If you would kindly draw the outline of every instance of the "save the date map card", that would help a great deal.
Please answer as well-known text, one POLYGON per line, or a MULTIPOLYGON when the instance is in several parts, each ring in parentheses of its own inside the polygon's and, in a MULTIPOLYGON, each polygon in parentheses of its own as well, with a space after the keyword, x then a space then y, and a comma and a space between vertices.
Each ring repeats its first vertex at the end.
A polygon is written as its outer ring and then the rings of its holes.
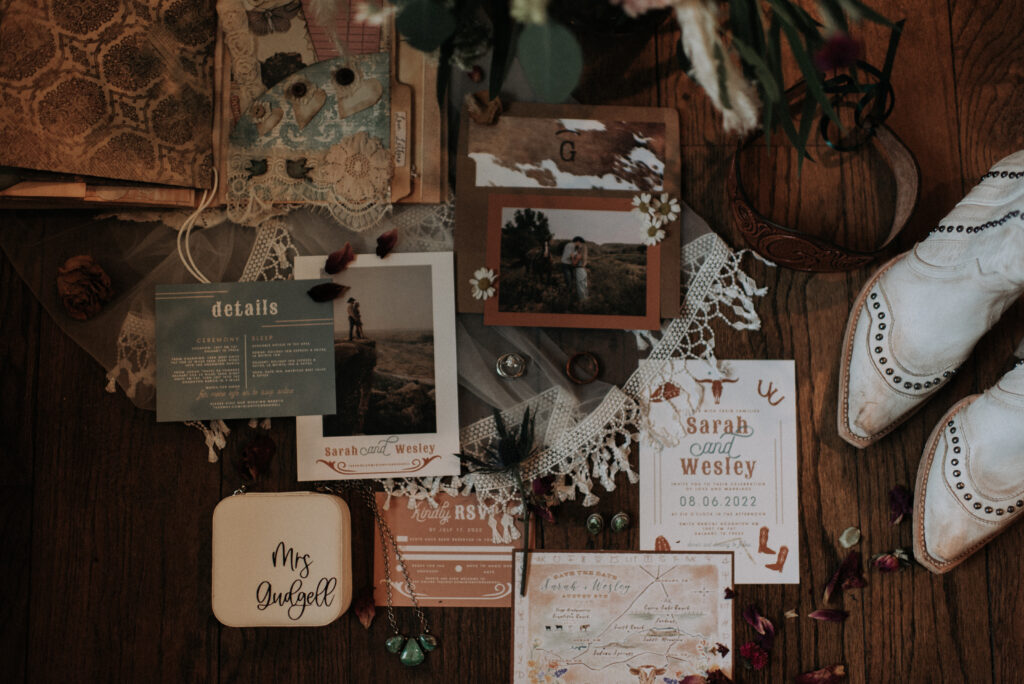
MULTIPOLYGON (((336 411, 317 415, 299 415, 296 420, 297 444, 297 472, 299 481, 450 475, 460 473, 458 412, 453 269, 452 253, 391 253, 384 260, 373 254, 361 254, 345 269, 331 278, 345 289, 334 301, 333 355, 335 372, 336 411)), ((326 256, 295 258, 296 278, 323 278, 326 256)))
MULTIPOLYGON (((435 497, 436 507, 425 501, 410 509, 404 499, 392 499, 389 509, 384 509, 386 494, 380 493, 375 495, 382 515, 391 529, 415 585, 417 602, 424 606, 495 607, 509 608, 512 604, 512 551, 522 546, 522 522, 494 520, 480 507, 475 495, 456 496, 440 493, 435 497)), ((390 560, 391 577, 386 579, 380 538, 376 536, 374 559, 375 600, 377 605, 386 605, 386 582, 391 581, 394 606, 413 606, 393 550, 390 560)))
POLYGON ((640 441, 640 542, 642 550, 697 549, 734 551, 737 584, 799 583, 799 538, 795 372, 792 360, 739 360, 718 362, 672 359, 647 389, 649 427, 640 441))
POLYGON ((335 409, 334 391, 333 312, 329 304, 314 302, 306 293, 316 282, 276 281, 264 282, 163 285, 156 286, 157 421, 175 421, 290 416, 313 413, 332 413, 335 409))
MULTIPOLYGON (((733 602, 724 597, 733 580, 733 554, 726 552, 641 553, 629 552, 534 552, 530 553, 525 597, 515 590, 513 613, 513 683, 526 684, 542 681, 579 684, 620 684, 626 682, 676 682, 717 669, 732 677, 733 602)), ((515 584, 518 588, 522 572, 522 552, 515 553, 515 584)))

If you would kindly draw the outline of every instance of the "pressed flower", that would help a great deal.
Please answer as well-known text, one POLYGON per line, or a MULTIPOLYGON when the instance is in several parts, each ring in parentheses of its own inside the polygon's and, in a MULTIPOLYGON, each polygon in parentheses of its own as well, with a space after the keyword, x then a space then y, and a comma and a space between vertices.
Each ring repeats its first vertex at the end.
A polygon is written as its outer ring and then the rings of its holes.
POLYGON ((351 288, 347 286, 331 282, 316 285, 306 292, 314 301, 322 303, 331 301, 341 296, 351 288))
POLYGON ((850 548, 858 543, 861 538, 861 531, 856 527, 851 526, 851 527, 846 528, 840 536, 838 541, 843 548, 850 548))
POLYGON ((494 285, 497 280, 497 276, 494 271, 488 268, 481 268, 474 272, 474 276, 470 281, 472 288, 472 294, 474 298, 484 300, 494 296, 496 290, 494 285))
POLYGON ((678 201, 667 193, 663 193, 659 198, 652 200, 651 205, 651 214, 655 219, 659 221, 659 225, 664 225, 673 221, 678 217, 680 210, 680 206, 678 201))
POLYGON ((857 551, 851 550, 843 562, 832 575, 825 588, 823 598, 825 602, 829 601, 832 595, 842 590, 853 588, 859 588, 865 586, 866 582, 863 577, 863 572, 861 562, 861 554, 857 551))
POLYGON ((911 565, 910 557, 906 550, 901 548, 897 548, 890 552, 878 554, 872 557, 872 564, 879 572, 895 572, 911 565))
POLYGON ((813 56, 814 65, 820 72, 827 72, 852 66, 863 54, 864 46, 862 42, 841 31, 837 31, 831 35, 822 47, 813 56))
POLYGON ((794 619, 799 617, 799 613, 794 609, 790 609, 784 612, 784 617, 787 619, 794 619))
POLYGON ((665 238, 666 234, 665 230, 654 224, 651 224, 646 227, 643 240, 643 244, 650 246, 654 246, 661 242, 665 238))
POLYGON ((377 241, 376 254, 383 259, 394 249, 398 241, 398 228, 386 232, 377 237, 377 241))
POLYGON ((845 665, 841 664, 834 665, 798 675, 794 678, 795 684, 830 684, 841 681, 846 679, 845 665))
POLYGON ((907 516, 911 513, 913 496, 911 492, 904 485, 896 485, 889 491, 890 521, 890 525, 897 525, 907 516))
POLYGON ((350 243, 346 242, 342 248, 334 252, 328 256, 324 269, 329 274, 337 274, 346 268, 355 258, 355 254, 350 243))
POLYGON ((754 670, 762 670, 768 663, 768 653, 760 646, 753 642, 747 642, 740 646, 739 651, 740 655, 748 661, 754 670))
POLYGON ((652 209, 652 195, 649 193, 643 193, 633 197, 632 202, 633 207, 632 211, 646 221, 649 219, 652 209))
POLYGON ((832 609, 818 609, 808 614, 808 617, 816 620, 828 622, 844 622, 849 615, 847 611, 832 609))
POLYGON ((360 622, 365 629, 369 629, 375 616, 375 604, 372 589, 364 589, 360 594, 353 602, 353 608, 360 622))

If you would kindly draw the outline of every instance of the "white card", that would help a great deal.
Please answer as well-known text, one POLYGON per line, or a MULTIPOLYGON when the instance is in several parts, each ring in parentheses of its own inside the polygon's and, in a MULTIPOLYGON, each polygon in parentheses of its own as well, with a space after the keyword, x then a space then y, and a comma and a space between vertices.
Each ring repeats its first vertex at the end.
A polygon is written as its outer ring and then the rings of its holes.
POLYGON ((642 437, 640 447, 640 545, 643 550, 734 550, 735 574, 737 584, 799 583, 799 538, 795 379, 793 360, 722 361, 718 370, 706 360, 670 360, 645 390, 650 410, 650 429, 642 437))
POLYGON ((349 289, 334 301, 334 333, 337 412, 334 416, 297 416, 297 472, 299 481, 456 475, 460 473, 457 386, 453 260, 451 253, 393 253, 382 259, 373 254, 359 255, 343 272, 329 277, 322 270, 327 256, 299 257, 295 259, 295 278, 327 277, 349 289))

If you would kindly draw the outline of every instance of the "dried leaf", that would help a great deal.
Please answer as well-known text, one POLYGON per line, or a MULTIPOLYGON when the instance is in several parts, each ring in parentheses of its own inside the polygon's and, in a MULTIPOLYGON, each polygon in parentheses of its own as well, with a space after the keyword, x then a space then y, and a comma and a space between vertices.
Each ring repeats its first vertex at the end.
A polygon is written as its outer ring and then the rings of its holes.
POLYGON ((799 617, 799 613, 794 609, 790 609, 784 612, 784 617, 787 619, 794 619, 799 617))
POLYGON ((382 234, 377 238, 376 254, 381 258, 385 258, 395 247, 398 241, 398 231, 397 228, 382 234))
POLYGON ((369 629, 375 616, 375 603, 372 589, 367 588, 363 590, 357 598, 353 602, 353 609, 359 620, 365 629, 369 629))
POLYGON ((906 517, 911 513, 913 497, 911 492, 904 485, 896 485, 890 491, 888 496, 890 509, 890 525, 897 525, 906 517))
POLYGON ((334 252, 328 256, 324 269, 327 273, 333 275, 345 270, 348 266, 356 257, 355 252, 348 241, 342 248, 334 252))
POLYGON ((816 620, 828 622, 844 622, 849 615, 847 611, 832 609, 819 609, 809 613, 808 617, 816 620))
POLYGON ((857 544, 858 544, 861 539, 861 532, 859 528, 851 526, 847 528, 842 533, 839 538, 839 542, 842 547, 848 549, 857 544))
POLYGON ((260 480, 269 473, 269 467, 276 452, 276 444, 268 435, 259 435, 249 442, 233 461, 235 468, 244 479, 254 482, 260 480))
POLYGON ((832 595, 842 590, 866 586, 866 581, 863 577, 861 561, 861 554, 857 551, 851 550, 843 562, 832 575, 824 590, 823 600, 827 603, 831 599, 832 595))
POLYGON ((797 675, 794 680, 795 684, 830 684, 841 681, 846 679, 845 665, 841 664, 837 664, 817 670, 797 675))
POLYGON ((338 298, 345 294, 350 288, 347 286, 330 282, 317 285, 308 290, 308 295, 316 302, 328 302, 338 298))

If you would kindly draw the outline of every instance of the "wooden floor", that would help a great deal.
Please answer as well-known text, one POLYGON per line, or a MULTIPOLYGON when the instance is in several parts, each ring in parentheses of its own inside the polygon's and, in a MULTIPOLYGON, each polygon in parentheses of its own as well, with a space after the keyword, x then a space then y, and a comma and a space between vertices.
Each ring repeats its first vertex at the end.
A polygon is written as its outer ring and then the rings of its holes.
MULTIPOLYGON (((56 327, 4 259, 0 263, 0 308, 4 314, 0 347, 0 530, 0 658, 4 681, 75 682, 501 682, 509 680, 510 611, 490 609, 431 609, 427 614, 443 646, 420 668, 407 671, 383 650, 387 622, 380 615, 368 633, 350 614, 321 629, 238 630, 220 627, 210 612, 210 520, 214 505, 238 484, 228 464, 210 465, 196 432, 179 424, 159 424, 120 395, 105 394, 103 370, 56 327)), ((818 607, 823 586, 841 556, 836 538, 848 525, 862 528, 864 554, 912 546, 911 525, 889 526, 886 494, 895 483, 912 486, 923 441, 942 413, 960 397, 988 388, 999 376, 1024 333, 1024 302, 1018 301, 981 343, 963 371, 908 423, 876 446, 858 453, 836 435, 837 356, 848 307, 871 268, 845 274, 811 275, 751 263, 751 272, 771 289, 758 306, 763 330, 749 333, 718 327, 719 357, 795 359, 799 384, 801 585, 738 588, 737 607, 755 604, 781 628, 766 671, 737 671, 737 682, 784 682, 801 672, 842 661, 852 682, 1024 682, 1024 525, 1015 527, 946 577, 937 577, 918 567, 893 576, 869 572, 867 588, 847 593, 842 607, 852 613, 845 625, 781 619, 791 607, 804 615, 818 607)), ((921 204, 901 242, 903 249, 927 233, 996 159, 1024 147, 1024 12, 1018 0, 899 0, 880 4, 889 16, 908 19, 895 74, 897 101, 891 125, 914 152, 923 170, 921 204)), ((723 178, 732 147, 702 95, 677 68, 677 33, 668 25, 655 39, 594 46, 593 73, 577 94, 583 102, 677 106, 682 122, 684 198, 734 246, 740 241, 728 218, 723 178)), ((760 160, 759 199, 773 215, 853 241, 869 241, 880 233, 888 189, 860 173, 855 159, 827 172, 808 165, 799 179, 786 151, 760 160)), ((547 548, 583 548, 583 510, 565 505, 546 532, 547 548)), ((273 434, 279 446, 273 485, 295 489, 294 422, 276 419, 273 434)), ((354 506, 356 577, 368 582, 370 519, 354 506)), ((637 509, 637 488, 623 485, 599 504, 602 512, 637 509)), ((606 548, 636 548, 635 529, 627 537, 604 539, 606 548)), ((229 454, 252 435, 241 423, 228 444, 229 454)), ((738 619, 736 645, 749 639, 751 630, 738 619)), ((872 55, 880 49, 879 32, 872 30, 872 55)))

